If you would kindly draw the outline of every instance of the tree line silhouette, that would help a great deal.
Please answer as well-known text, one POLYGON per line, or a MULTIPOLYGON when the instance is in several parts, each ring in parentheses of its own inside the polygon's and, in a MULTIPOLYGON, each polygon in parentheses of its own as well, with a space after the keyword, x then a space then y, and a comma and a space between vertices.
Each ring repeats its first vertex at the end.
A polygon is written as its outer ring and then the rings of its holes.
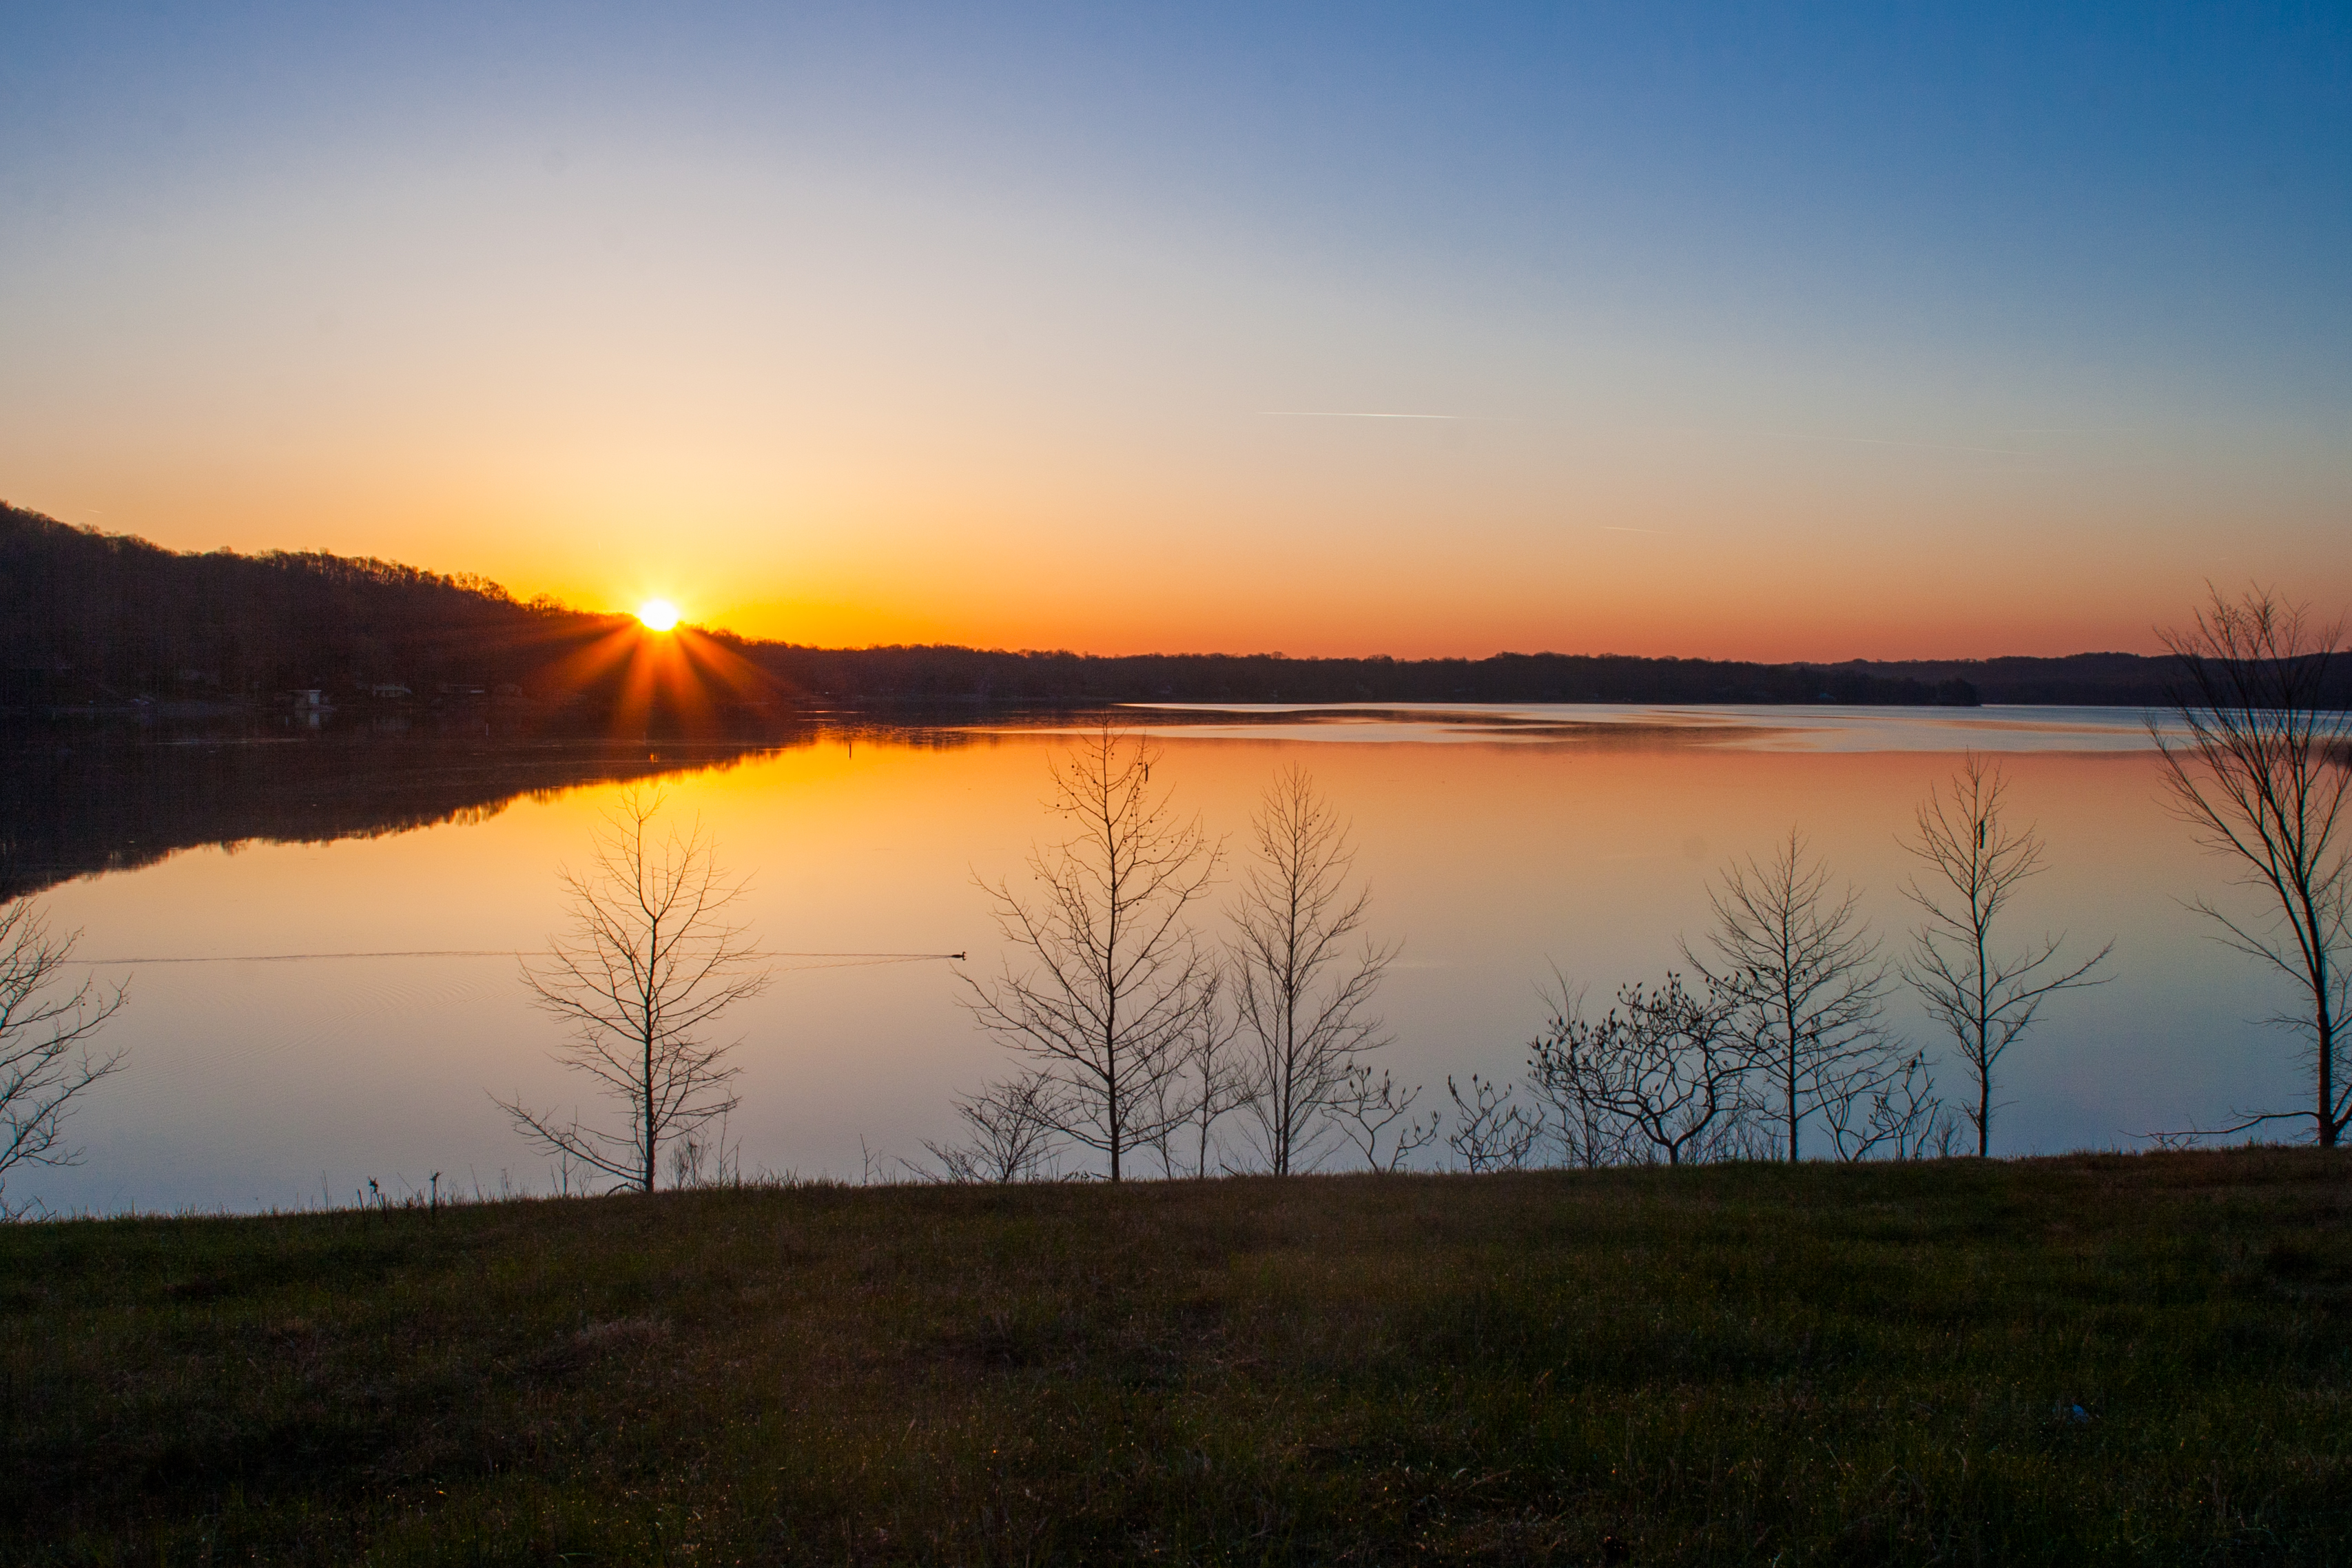
MULTIPOLYGON (((383 688, 404 688, 415 705, 496 697, 502 688, 546 724, 563 713, 585 723, 611 710, 620 677, 578 678, 581 651, 632 625, 631 616, 578 611, 543 597, 523 602, 489 580, 318 552, 180 552, 0 504, 0 710, 30 710, 153 704, 266 706, 309 688, 347 706, 383 688)), ((1172 700, 1325 704, 1368 701, 1801 703, 1965 706, 1980 701, 2140 704, 2162 700, 2162 662, 2118 653, 2042 659, 1788 663, 1509 652, 1484 658, 1290 658, 1277 653, 1107 656, 933 646, 824 648, 701 632, 766 680, 755 705, 1048 705, 1172 700)))
MULTIPOLYGON (((625 673, 619 664, 582 673, 583 651, 635 626, 631 616, 577 611, 542 596, 525 602, 481 577, 321 552, 173 552, 131 535, 99 533, 0 502, 0 710, 28 711, 154 705, 267 707, 294 690, 320 689, 334 703, 377 701, 375 689, 406 689, 405 704, 428 708, 512 698, 510 720, 541 729, 590 726, 614 711, 625 673)), ((2123 653, 1982 659, 1769 663, 1631 656, 1507 652, 1483 658, 1291 658, 1279 653, 1105 655, 932 645, 825 648, 698 630, 738 675, 716 710, 653 716, 654 728, 734 728, 799 707, 1086 705, 1169 700, 1324 704, 1363 702, 1636 702, 1907 706, 2024 703, 2163 706, 2170 661, 2123 653)), ((2326 670, 2322 702, 2352 703, 2352 671, 2326 670)))
POLYGON ((11 676, 14 700, 100 703, 135 699, 247 700, 295 688, 325 686, 345 694, 383 682, 429 693, 440 686, 519 684, 613 625, 614 617, 583 615, 542 600, 525 604, 483 579, 320 552, 177 552, 133 537, 75 528, 19 508, 0 508, 0 661, 11 676))

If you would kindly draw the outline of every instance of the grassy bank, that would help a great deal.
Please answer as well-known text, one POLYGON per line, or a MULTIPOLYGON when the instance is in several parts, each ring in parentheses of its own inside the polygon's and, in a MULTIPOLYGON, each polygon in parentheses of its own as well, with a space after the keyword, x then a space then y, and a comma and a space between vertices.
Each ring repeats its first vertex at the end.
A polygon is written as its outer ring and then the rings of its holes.
POLYGON ((0 1228, 0 1556, 21 1562, 2352 1562, 2352 1159, 2314 1152, 2251 1152, 1980 1164, 1221 1182, 1128 1187, 797 1189, 256 1219, 90 1222, 0 1228))

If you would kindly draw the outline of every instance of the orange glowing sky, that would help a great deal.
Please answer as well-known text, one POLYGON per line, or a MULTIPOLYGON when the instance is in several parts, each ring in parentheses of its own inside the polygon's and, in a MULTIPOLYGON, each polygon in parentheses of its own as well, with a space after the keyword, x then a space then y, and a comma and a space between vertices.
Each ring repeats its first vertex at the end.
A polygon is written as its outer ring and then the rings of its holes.
POLYGON ((2142 17, 2130 33, 2041 6, 1823 36, 1730 12, 1681 33, 1625 18, 1465 10, 1449 24, 1217 10, 1074 26, 1013 6, 984 28, 948 10, 878 22, 843 12, 520 10, 503 21, 430 5, 391 19, 278 26, 259 11, 165 6, 142 26, 14 14, 0 40, 0 498, 182 548, 317 548, 467 571, 596 608, 674 599, 688 620, 801 643, 1473 655, 1505 649, 1821 659, 2148 649, 2207 581, 2271 580, 2333 609, 2352 601, 2352 298, 2340 287, 2351 142, 2342 28, 2142 17))

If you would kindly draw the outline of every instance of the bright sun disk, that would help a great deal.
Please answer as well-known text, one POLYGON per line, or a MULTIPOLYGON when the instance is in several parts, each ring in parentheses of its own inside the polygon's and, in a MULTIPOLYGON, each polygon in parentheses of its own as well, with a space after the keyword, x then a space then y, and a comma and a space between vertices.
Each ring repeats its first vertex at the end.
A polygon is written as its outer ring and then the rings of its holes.
POLYGON ((647 629, 657 632, 666 632, 677 626, 679 616, 677 607, 667 600, 653 599, 643 603, 636 611, 637 617, 647 629))

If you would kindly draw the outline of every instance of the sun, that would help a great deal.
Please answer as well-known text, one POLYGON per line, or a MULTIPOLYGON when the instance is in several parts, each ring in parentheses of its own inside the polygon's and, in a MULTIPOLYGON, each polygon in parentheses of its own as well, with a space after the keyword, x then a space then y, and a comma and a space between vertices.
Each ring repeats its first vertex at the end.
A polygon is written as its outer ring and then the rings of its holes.
POLYGON ((636 616, 645 627, 655 632, 667 632, 678 623, 679 614, 675 605, 664 599, 653 599, 641 604, 636 612, 636 616))

